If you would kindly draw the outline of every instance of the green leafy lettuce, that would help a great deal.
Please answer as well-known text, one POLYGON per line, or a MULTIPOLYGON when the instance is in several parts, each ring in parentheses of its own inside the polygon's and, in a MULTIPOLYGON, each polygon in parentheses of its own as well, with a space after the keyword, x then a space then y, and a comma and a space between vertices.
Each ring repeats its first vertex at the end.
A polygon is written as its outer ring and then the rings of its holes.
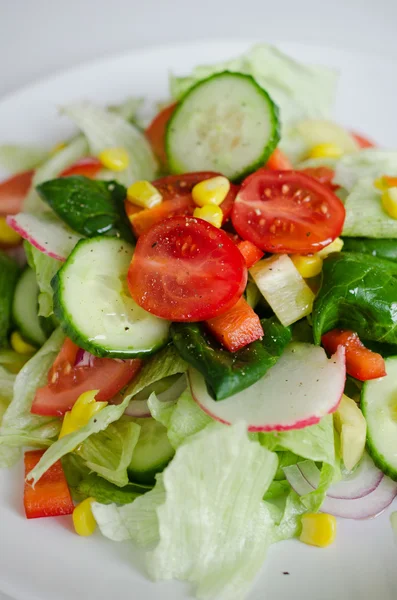
POLYGON ((48 152, 40 148, 23 145, 5 144, 0 146, 0 167, 11 174, 15 174, 38 167, 41 164, 48 158, 48 152))
POLYGON ((351 192, 356 184, 361 180, 366 179, 373 181, 377 178, 386 175, 394 176, 397 172, 397 151, 393 151, 378 149, 365 149, 353 154, 344 155, 337 163, 335 171, 334 183, 351 192))
POLYGON ((51 285, 51 281, 62 265, 63 263, 43 253, 29 243, 25 241, 24 246, 29 266, 35 271, 37 283, 39 288, 38 305, 38 316, 49 317, 53 314, 53 291, 51 285))
POLYGON ((346 216, 343 231, 343 236, 352 237, 387 238, 397 237, 397 220, 388 215, 382 206, 381 198, 382 192, 375 187, 373 178, 367 177, 358 181, 347 196, 344 202, 346 212, 346 216))
POLYGON ((312 316, 314 341, 319 344, 322 334, 336 327, 345 328, 355 331, 362 339, 366 339, 393 344, 397 344, 397 315, 396 311, 397 295, 397 264, 390 261, 376 258, 367 254, 347 253, 333 253, 324 262, 322 276, 322 285, 314 303, 312 316))

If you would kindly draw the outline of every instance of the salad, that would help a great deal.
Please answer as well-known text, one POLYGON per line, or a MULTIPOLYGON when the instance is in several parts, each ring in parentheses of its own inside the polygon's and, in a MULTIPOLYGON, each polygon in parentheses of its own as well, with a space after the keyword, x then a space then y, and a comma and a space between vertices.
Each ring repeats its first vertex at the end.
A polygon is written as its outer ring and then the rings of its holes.
POLYGON ((170 95, 149 123, 141 121, 141 101, 130 97, 122 105, 105 107, 80 102, 61 108, 77 127, 76 135, 50 150, 9 145, 0 147, 0 163, 11 175, 0 186, 0 467, 10 467, 25 458, 24 506, 27 519, 71 515, 76 533, 85 537, 97 531, 116 542, 128 540, 144 549, 148 575, 154 580, 178 579, 190 581, 198 598, 238 599, 246 596, 271 544, 293 538, 321 548, 334 542, 338 518, 364 519, 377 516, 393 503, 397 489, 397 152, 377 148, 371 141, 331 121, 338 74, 330 69, 299 64, 271 46, 259 45, 241 57, 219 64, 198 67, 185 77, 170 77, 170 95))

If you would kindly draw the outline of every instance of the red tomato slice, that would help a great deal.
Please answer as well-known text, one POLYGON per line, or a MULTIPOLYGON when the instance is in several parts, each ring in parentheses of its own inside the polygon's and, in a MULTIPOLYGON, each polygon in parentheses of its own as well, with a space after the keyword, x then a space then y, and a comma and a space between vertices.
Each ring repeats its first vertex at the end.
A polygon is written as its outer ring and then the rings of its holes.
POLYGON ((324 166, 322 167, 309 167, 301 170, 301 172, 312 177, 333 191, 334 191, 340 187, 332 183, 333 179, 335 175, 334 170, 329 167, 324 166))
POLYGON ((373 352, 365 347, 355 332, 335 329, 330 331, 322 336, 322 344, 327 352, 332 355, 337 351, 337 347, 341 345, 345 347, 346 355, 346 369, 348 374, 361 381, 365 381, 382 377, 386 375, 385 364, 383 357, 380 354, 373 352))
POLYGON ((167 125, 170 118, 176 107, 176 103, 174 103, 162 110, 153 120, 146 129, 145 134, 149 141, 156 156, 163 166, 167 164, 167 156, 165 150, 165 137, 167 125))
MULTIPOLYGON (((135 206, 129 201, 125 201, 125 209, 133 228, 135 235, 138 237, 144 233, 155 224, 171 216, 192 215, 196 206, 192 199, 191 192, 194 186, 201 181, 217 176, 220 173, 208 172, 195 172, 182 175, 172 175, 154 181, 153 184, 162 194, 163 200, 161 204, 151 209, 142 209, 135 206)), ((232 207, 239 188, 235 185, 231 184, 230 190, 226 198, 220 206, 223 212, 225 222, 231 213, 232 207)))
POLYGON ((292 170, 293 168, 292 164, 285 154, 277 148, 272 154, 266 164, 266 168, 272 170, 292 170))
POLYGON ((11 215, 16 214, 21 211, 23 202, 31 186, 32 180, 34 173, 33 169, 15 175, 0 183, 0 215, 11 215))
POLYGON ((103 167, 102 163, 97 158, 88 156, 80 159, 75 163, 71 166, 62 171, 59 177, 65 177, 79 175, 84 176, 88 178, 94 178, 99 172, 103 167))
POLYGON ((308 175, 295 171, 271 171, 263 167, 244 181, 235 201, 232 213, 233 226, 240 236, 265 251, 275 253, 292 253, 307 254, 315 252, 328 245, 341 233, 345 216, 344 206, 337 196, 325 186, 308 175))
POLYGON ((81 366, 75 365, 78 348, 67 338, 48 375, 48 385, 38 389, 30 410, 34 414, 50 416, 61 416, 71 409, 78 398, 84 392, 95 389, 101 390, 95 398, 99 401, 107 401, 113 398, 124 386, 128 384, 141 367, 141 361, 137 359, 123 360, 91 357, 90 366, 81 366))
POLYGON ((360 148, 369 148, 376 147, 376 144, 360 134, 352 132, 350 133, 358 144, 360 148))
POLYGON ((24 456, 25 473, 24 496, 24 506, 27 519, 43 517, 49 517, 73 514, 74 507, 67 481, 60 460, 53 464, 44 474, 36 484, 34 488, 26 481, 26 477, 37 464, 46 450, 36 450, 26 452, 24 456))
POLYGON ((146 310, 162 318, 174 321, 196 321, 207 320, 230 309, 242 295, 247 279, 247 271, 242 254, 229 238, 225 232, 200 219, 179 216, 170 218, 155 225, 138 240, 128 275, 128 285, 132 296, 137 303, 146 310))
POLYGON ((252 342, 263 337, 264 333, 259 317, 242 296, 239 301, 228 311, 214 318, 207 321, 206 324, 210 331, 223 346, 230 352, 235 352, 252 342))

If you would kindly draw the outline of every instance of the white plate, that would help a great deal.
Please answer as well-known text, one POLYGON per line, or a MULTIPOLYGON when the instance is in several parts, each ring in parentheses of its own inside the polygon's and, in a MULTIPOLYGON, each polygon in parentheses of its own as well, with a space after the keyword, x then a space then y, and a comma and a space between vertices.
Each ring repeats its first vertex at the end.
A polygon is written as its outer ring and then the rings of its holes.
MULTIPOLYGON (((181 600, 190 597, 187 586, 177 583, 152 584, 145 578, 142 553, 128 544, 117 544, 104 539, 99 534, 87 539, 73 535, 70 518, 26 520, 23 514, 23 471, 20 465, 11 471, 0 471, 0 591, 18 600, 108 600, 114 598, 181 600)), ((0 102, 0 142, 55 143, 69 132, 69 126, 57 116, 56 107, 71 100, 86 98, 103 103, 116 102, 129 95, 142 95, 153 101, 167 97, 167 73, 171 69, 180 73, 187 72, 196 64, 225 59, 243 51, 251 44, 240 42, 199 43, 140 51, 83 66, 32 86, 0 102)), ((339 520, 337 540, 333 546, 321 550, 308 547, 296 541, 285 542, 272 547, 261 574, 250 595, 250 600, 288 600, 292 598, 306 600, 395 600, 397 587, 396 550, 389 521, 391 508, 376 520, 361 522, 339 520)), ((281 48, 300 60, 337 67, 342 73, 335 117, 342 123, 371 136, 381 144, 392 147, 397 137, 397 123, 395 116, 396 87, 393 63, 384 58, 304 45, 281 44, 281 48)))

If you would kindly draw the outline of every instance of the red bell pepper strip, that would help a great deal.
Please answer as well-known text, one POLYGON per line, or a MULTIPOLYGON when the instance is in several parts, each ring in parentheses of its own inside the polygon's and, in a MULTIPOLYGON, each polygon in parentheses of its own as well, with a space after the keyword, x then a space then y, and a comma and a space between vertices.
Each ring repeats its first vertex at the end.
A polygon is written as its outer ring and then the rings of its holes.
POLYGON ((99 173, 103 166, 99 159, 92 157, 89 156, 81 158, 72 165, 61 172, 60 177, 77 176, 77 175, 84 176, 88 178, 93 178, 99 173))
POLYGON ((206 321, 207 327, 214 336, 225 348, 231 352, 235 352, 250 343, 258 339, 263 337, 264 333, 259 318, 243 297, 242 297, 232 309, 212 319, 206 321))
POLYGON ((386 375, 385 364, 383 357, 379 354, 367 349, 363 344, 356 333, 348 330, 340 330, 334 329, 322 336, 322 344, 328 354, 334 354, 340 344, 344 346, 346 354, 346 369, 348 374, 361 381, 365 381, 382 377, 386 375))
POLYGON ((44 450, 26 451, 24 457, 25 471, 24 500, 25 514, 28 519, 43 517, 49 517, 72 514, 74 509, 74 506, 60 460, 50 467, 35 485, 34 489, 26 479, 31 470, 36 466, 45 451, 44 450))
POLYGON ((246 263, 247 268, 251 267, 263 257, 264 253, 263 251, 249 241, 244 240, 236 244, 238 248, 242 254, 246 263))
POLYGON ((277 148, 271 155, 266 164, 266 168, 272 170, 293 170, 292 164, 285 154, 277 148))

